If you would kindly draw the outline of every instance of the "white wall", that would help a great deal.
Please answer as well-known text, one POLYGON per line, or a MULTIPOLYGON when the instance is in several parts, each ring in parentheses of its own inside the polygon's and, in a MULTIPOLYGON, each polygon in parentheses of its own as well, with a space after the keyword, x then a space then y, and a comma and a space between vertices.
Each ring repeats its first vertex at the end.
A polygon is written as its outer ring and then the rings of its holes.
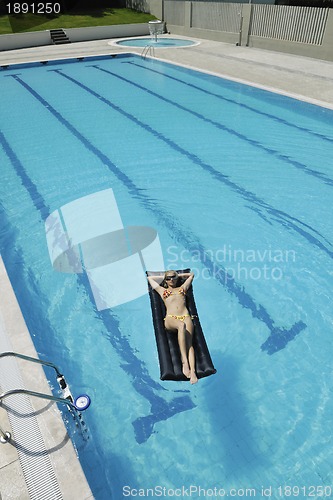
POLYGON ((118 25, 95 27, 78 28, 74 28, 66 29, 65 31, 71 42, 88 41, 100 39, 116 38, 149 35, 149 30, 148 23, 142 23, 138 24, 118 25))
POLYGON ((259 36, 252 33, 252 13, 258 9, 260 3, 270 4, 274 2, 255 0, 248 2, 216 0, 145 0, 150 4, 151 13, 165 22, 167 30, 174 34, 206 39, 283 52, 333 61, 333 9, 324 9, 328 11, 327 19, 324 24, 316 21, 316 16, 313 12, 317 10, 321 17, 322 9, 314 9, 302 7, 291 7, 298 10, 301 25, 296 29, 303 30, 318 31, 312 38, 320 40, 320 43, 310 43, 298 40, 288 39, 282 39, 272 36, 265 36, 266 27, 273 22, 274 26, 279 23, 285 24, 284 19, 291 8, 281 5, 264 5, 265 9, 274 9, 278 15, 272 22, 267 15, 260 15, 260 21, 263 25, 263 34, 259 36), (235 16, 236 11, 241 11, 242 21, 242 29, 237 34, 235 16), (307 28, 306 18, 311 14, 314 20, 307 28), (163 18, 157 15, 158 10, 163 12, 163 18), (161 3, 158 9, 158 1, 161 3), (228 27, 224 23, 229 23, 228 27))
MULTIPOLYGON (((66 29, 65 31, 72 42, 88 41, 100 39, 116 38, 136 36, 147 35, 149 34, 149 30, 148 23, 140 23, 138 24, 130 24, 95 27, 82 28, 66 29)), ((33 32, 26 33, 2 35, 0 37, 0 51, 2 51, 39 46, 51 45, 52 44, 49 30, 45 31, 33 32)))
POLYGON ((31 47, 48 45, 51 44, 50 34, 49 31, 42 31, 38 32, 34 32, 14 34, 8 34, 0 36, 0 49, 1 51, 31 47))

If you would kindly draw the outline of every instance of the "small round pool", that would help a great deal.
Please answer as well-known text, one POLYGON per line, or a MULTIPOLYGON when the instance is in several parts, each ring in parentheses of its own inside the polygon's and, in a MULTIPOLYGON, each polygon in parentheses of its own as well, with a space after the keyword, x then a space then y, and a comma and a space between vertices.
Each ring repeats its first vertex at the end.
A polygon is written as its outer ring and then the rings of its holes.
POLYGON ((151 45, 155 48, 183 47, 197 45, 195 44, 199 43, 192 40, 176 38, 168 38, 158 37, 157 41, 150 37, 143 38, 136 38, 121 40, 114 43, 117 45, 132 47, 146 47, 147 45, 151 45))

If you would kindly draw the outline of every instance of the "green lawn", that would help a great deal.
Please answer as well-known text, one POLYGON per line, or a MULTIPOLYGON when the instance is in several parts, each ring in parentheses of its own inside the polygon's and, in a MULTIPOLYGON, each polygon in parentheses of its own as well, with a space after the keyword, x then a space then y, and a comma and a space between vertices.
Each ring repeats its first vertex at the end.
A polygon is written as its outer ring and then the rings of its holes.
POLYGON ((156 18, 152 15, 124 8, 106 8, 104 7, 82 12, 78 8, 72 9, 69 13, 65 13, 52 18, 49 16, 28 14, 12 16, 4 15, 0 16, 0 34, 47 30, 57 28, 74 28, 122 24, 145 23, 156 18))

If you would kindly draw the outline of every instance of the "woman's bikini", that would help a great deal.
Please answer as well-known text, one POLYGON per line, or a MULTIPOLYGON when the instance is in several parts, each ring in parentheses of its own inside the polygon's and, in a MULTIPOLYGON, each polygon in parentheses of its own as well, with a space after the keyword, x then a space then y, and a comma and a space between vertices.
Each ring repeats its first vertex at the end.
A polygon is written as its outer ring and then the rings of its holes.
MULTIPOLYGON (((176 295, 177 293, 174 292, 169 289, 165 289, 163 293, 163 298, 166 299, 172 295, 176 295)), ((185 296, 186 295, 186 291, 182 288, 181 287, 178 291, 178 294, 181 295, 185 296)))
MULTIPOLYGON (((177 294, 185 296, 187 291, 182 288, 180 288, 177 293, 170 291, 172 290, 166 289, 163 293, 163 299, 165 300, 172 295, 176 295, 177 294)), ((165 318, 163 319, 166 319, 166 317, 170 317, 177 320, 184 322, 185 318, 189 317, 192 319, 196 316, 188 315, 190 314, 181 315, 167 314, 165 318)))

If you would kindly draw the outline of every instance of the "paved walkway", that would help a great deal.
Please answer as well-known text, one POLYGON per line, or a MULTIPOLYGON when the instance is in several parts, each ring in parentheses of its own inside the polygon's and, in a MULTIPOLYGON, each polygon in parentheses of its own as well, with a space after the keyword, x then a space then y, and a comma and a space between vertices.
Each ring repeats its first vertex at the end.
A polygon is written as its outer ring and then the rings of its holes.
MULTIPOLYGON (((224 76, 249 82, 326 106, 333 109, 333 62, 326 61, 246 47, 240 47, 230 44, 205 40, 200 40, 200 44, 192 47, 168 49, 155 49, 155 56, 161 59, 166 60, 215 73, 224 76)), ((0 52, 0 66, 14 63, 93 55, 126 52, 135 52, 141 55, 142 49, 126 48, 114 45, 108 39, 90 42, 83 42, 57 46, 52 45, 34 48, 0 52)))

